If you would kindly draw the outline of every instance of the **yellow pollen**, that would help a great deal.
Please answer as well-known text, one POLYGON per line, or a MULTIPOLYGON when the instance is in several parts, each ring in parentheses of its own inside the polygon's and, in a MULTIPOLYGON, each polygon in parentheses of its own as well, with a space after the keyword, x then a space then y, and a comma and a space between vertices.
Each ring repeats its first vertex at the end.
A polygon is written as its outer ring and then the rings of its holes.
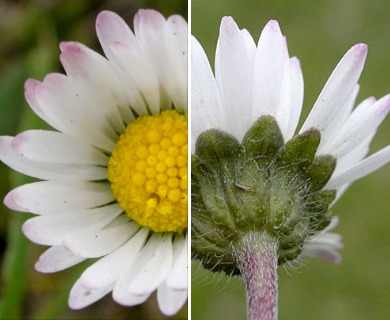
POLYGON ((130 123, 118 141, 110 157, 108 168, 108 178, 110 182, 113 195, 127 215, 140 225, 145 226, 156 232, 182 232, 187 228, 188 218, 188 162, 187 157, 188 147, 187 128, 188 124, 187 115, 180 115, 177 111, 170 110, 151 116, 143 116, 130 123))

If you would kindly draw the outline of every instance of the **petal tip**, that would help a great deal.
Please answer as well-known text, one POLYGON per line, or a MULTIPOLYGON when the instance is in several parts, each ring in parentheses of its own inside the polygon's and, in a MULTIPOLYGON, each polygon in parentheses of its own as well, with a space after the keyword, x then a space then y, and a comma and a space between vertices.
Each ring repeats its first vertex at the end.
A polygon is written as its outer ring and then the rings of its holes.
POLYGON ((36 262, 34 266, 34 268, 37 272, 44 273, 49 273, 53 272, 49 267, 47 263, 47 262, 41 260, 43 259, 39 258, 36 262))
POLYGON ((103 20, 104 20, 111 17, 116 16, 118 16, 113 12, 108 10, 104 10, 98 13, 100 14, 97 15, 96 22, 97 24, 103 20))
POLYGON ((36 93, 36 88, 40 82, 34 79, 30 79, 32 78, 25 80, 24 88, 24 92, 25 98, 29 105, 33 107, 37 105, 35 91, 36 93))
POLYGON ((224 33, 228 35, 233 34, 239 30, 238 26, 235 21, 231 16, 226 16, 222 18, 220 28, 220 33, 224 33))
POLYGON ((11 144, 12 148, 17 152, 22 155, 23 148, 22 147, 25 142, 26 144, 27 139, 26 135, 24 133, 20 133, 12 139, 11 144))
POLYGON ((385 96, 386 101, 386 105, 383 110, 384 114, 387 115, 390 111, 390 94, 389 94, 385 96))
POLYGON ((13 191, 15 190, 11 190, 5 197, 3 201, 4 205, 8 208, 12 210, 18 211, 19 208, 18 207, 14 201, 13 196, 13 191))
POLYGON ((159 21, 162 17, 165 21, 165 19, 160 12, 157 11, 152 9, 139 9, 135 16, 135 19, 139 20, 138 19, 147 21, 153 24, 153 23, 159 21))
POLYGON ((102 29, 106 28, 110 28, 111 25, 114 25, 118 23, 123 23, 123 19, 116 13, 112 11, 106 10, 102 10, 98 15, 96 19, 95 27, 98 32, 102 29))
POLYGON ((271 20, 266 24, 265 28, 266 28, 273 31, 280 31, 280 26, 277 20, 271 20))
POLYGON ((22 226, 22 232, 29 240, 34 241, 32 240, 31 240, 30 236, 32 232, 31 223, 30 219, 26 221, 25 221, 22 226))
POLYGON ((291 64, 295 67, 300 67, 301 65, 300 60, 296 57, 294 56, 290 58, 291 64))
POLYGON ((359 59, 363 59, 363 61, 366 57, 368 52, 368 45, 364 43, 359 43, 355 45, 349 50, 359 59))
POLYGON ((76 42, 70 41, 66 41, 68 42, 61 42, 60 45, 60 49, 62 53, 68 52, 75 53, 79 53, 81 50, 80 45, 76 42))
POLYGON ((234 20, 232 16, 223 16, 221 22, 222 23, 227 23, 234 22, 234 20))

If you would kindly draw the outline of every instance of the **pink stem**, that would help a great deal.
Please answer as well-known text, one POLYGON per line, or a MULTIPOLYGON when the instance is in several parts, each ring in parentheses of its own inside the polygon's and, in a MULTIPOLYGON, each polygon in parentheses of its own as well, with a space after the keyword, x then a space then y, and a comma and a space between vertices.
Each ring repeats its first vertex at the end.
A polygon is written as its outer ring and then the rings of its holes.
POLYGON ((265 233, 249 233, 244 235, 234 246, 234 252, 241 274, 246 286, 247 300, 247 310, 248 320, 276 320, 278 316, 277 265, 278 255, 277 257, 278 245, 276 239, 265 233))

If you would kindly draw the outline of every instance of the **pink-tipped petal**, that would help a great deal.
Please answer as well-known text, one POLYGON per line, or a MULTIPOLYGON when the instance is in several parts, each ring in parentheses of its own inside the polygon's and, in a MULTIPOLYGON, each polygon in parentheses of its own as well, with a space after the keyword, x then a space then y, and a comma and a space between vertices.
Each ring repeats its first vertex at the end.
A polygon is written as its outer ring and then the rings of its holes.
POLYGON ((73 211, 65 213, 61 215, 48 215, 40 216, 27 220, 23 225, 22 230, 24 234, 29 240, 38 244, 47 245, 62 245, 62 238, 70 234, 78 233, 87 231, 96 230, 103 228, 113 221, 113 220, 124 211, 115 203, 115 204, 97 208, 78 211, 73 211))
POLYGON ((226 116, 220 96, 211 68, 205 52, 199 43, 195 38, 192 38, 192 52, 191 56, 192 62, 192 88, 191 99, 193 110, 198 110, 192 113, 191 122, 191 131, 192 137, 191 141, 192 145, 192 153, 195 153, 195 143, 199 134, 204 131, 211 128, 218 128, 222 130, 228 130, 226 116))
POLYGON ((333 176, 325 187, 327 189, 333 189, 345 184, 350 183, 357 180, 362 178, 376 170, 381 167, 390 162, 390 146, 387 146, 374 154, 363 160, 354 166, 338 175, 333 176))
POLYGON ((178 111, 187 112, 187 86, 183 85, 187 79, 187 55, 182 46, 177 41, 178 37, 175 36, 169 22, 165 20, 161 14, 153 10, 139 10, 134 19, 134 26, 136 38, 140 46, 140 50, 151 63, 156 73, 161 85, 161 105, 167 108, 173 104, 178 111))
POLYGON ((245 132, 241 129, 251 126, 251 103, 252 89, 251 84, 252 82, 253 58, 248 55, 246 44, 241 32, 234 20, 230 17, 224 17, 221 22, 219 39, 217 45, 215 64, 216 74, 216 81, 224 103, 227 116, 229 131, 240 141, 243 137, 245 132))
POLYGON ((286 122, 284 111, 288 106, 284 97, 289 92, 286 83, 289 72, 289 62, 286 42, 281 32, 278 22, 272 19, 265 27, 262 32, 259 40, 254 65, 252 104, 252 115, 251 122, 256 121, 260 115, 270 115, 275 117, 277 121, 281 121, 283 127, 282 132, 285 133, 286 122))
POLYGON ((85 164, 89 164, 107 166, 108 162, 108 158, 105 154, 93 147, 73 137, 60 133, 52 131, 36 130, 30 130, 17 135, 11 142, 13 149, 21 155, 30 160, 49 163, 62 163, 85 164))
POLYGON ((299 59, 292 57, 289 62, 290 76, 290 88, 289 97, 290 113, 288 123, 285 130, 285 140, 291 139, 295 132, 298 124, 302 109, 303 104, 304 92, 304 84, 302 71, 299 59))
POLYGON ((88 110, 88 104, 84 105, 80 100, 78 94, 69 78, 61 74, 49 74, 45 78, 43 83, 39 84, 36 88, 36 97, 39 103, 41 110, 50 121, 51 125, 62 132, 75 137, 104 150, 111 151, 114 147, 117 136, 108 123, 101 114, 88 110))
MULTIPOLYGON (((334 145, 341 136, 340 135, 343 128, 350 117, 358 94, 361 86, 357 83, 354 89, 345 101, 344 105, 340 107, 340 110, 337 117, 334 118, 329 124, 326 130, 321 132, 321 141, 319 146, 317 150, 317 154, 325 154, 334 152, 334 145)), ((337 155, 339 160, 339 155, 337 155)))
POLYGON ((141 103, 133 103, 132 105, 136 112, 140 115, 148 114, 147 105, 151 113, 159 113, 161 108, 160 103, 160 87, 158 79, 153 67, 150 64, 147 59, 136 50, 117 42, 115 42, 110 44, 110 49, 112 52, 115 59, 122 69, 134 84, 137 89, 142 93, 143 99, 145 99, 146 105, 141 103))
POLYGON ((110 225, 103 229, 99 230, 85 231, 78 233, 68 235, 62 238, 62 243, 66 249, 76 255, 91 258, 101 257, 114 251, 127 241, 139 228, 138 224, 134 222, 128 222, 128 218, 125 216, 120 216, 114 221, 115 225, 110 225))
POLYGON ((44 252, 39 258, 35 265, 35 269, 39 272, 46 273, 52 273, 64 270, 73 266, 85 260, 85 258, 80 256, 74 255, 67 250, 62 246, 53 246, 44 252))
POLYGON ((188 286, 188 257, 187 253, 188 253, 187 245, 188 241, 187 238, 181 237, 176 237, 174 243, 173 242, 174 258, 172 268, 168 276, 166 281, 166 285, 176 290, 187 290, 188 286))
POLYGON ((19 211, 28 212, 45 215, 53 215, 71 211, 80 210, 98 207, 111 202, 114 200, 109 186, 105 183, 82 182, 48 181, 43 181, 23 185, 10 191, 6 197, 5 204, 12 209, 19 211))
POLYGON ((338 224, 339 220, 337 216, 332 218, 331 223, 323 230, 312 238, 305 241, 303 248, 302 256, 306 256, 319 258, 325 260, 334 264, 340 264, 342 259, 342 258, 339 252, 343 247, 341 240, 341 236, 339 234, 328 232, 335 228, 338 224))
POLYGON ((99 300, 112 291, 113 285, 107 287, 94 290, 89 289, 83 287, 80 283, 79 279, 74 285, 71 290, 69 297, 68 304, 70 308, 74 310, 78 310, 86 307, 90 305, 99 300))
POLYGON ((172 234, 167 233, 169 234, 165 234, 161 240, 158 248, 156 248, 155 253, 151 259, 144 265, 141 271, 131 283, 128 289, 131 294, 138 295, 143 295, 148 294, 156 290, 159 285, 165 280, 169 273, 172 267, 172 234))
POLYGON ((29 79, 25 81, 24 89, 24 93, 26 100, 30 106, 33 111, 43 120, 50 125, 52 125, 49 118, 47 118, 40 108, 39 103, 36 96, 36 88, 42 83, 34 79, 29 79))
POLYGON ((65 45, 67 49, 62 52, 60 59, 68 76, 74 83, 75 88, 77 88, 77 94, 78 100, 83 102, 83 107, 91 113, 95 113, 108 121, 115 132, 123 132, 124 128, 124 124, 120 112, 123 105, 128 105, 126 88, 124 86, 124 82, 133 92, 131 85, 125 82, 126 78, 121 77, 121 72, 113 67, 113 64, 109 62, 103 57, 87 47, 76 42, 70 42, 65 45))
POLYGON ((359 79, 365 63, 368 48, 366 44, 357 44, 349 50, 338 64, 325 85, 301 130, 302 132, 312 127, 314 127, 320 130, 326 130, 331 122, 338 116, 340 109, 344 104, 354 89, 359 79))
POLYGON ((151 9, 140 9, 136 14, 134 18, 134 29, 136 36, 139 40, 145 35, 153 36, 158 37, 158 36, 164 27, 165 20, 161 13, 155 10, 151 9), (155 31, 155 34, 153 35, 152 31, 155 31))
POLYGON ((168 316, 172 316, 176 314, 184 305, 187 300, 188 295, 187 290, 179 291, 169 287, 166 283, 162 283, 158 289, 157 294, 157 298, 160 310, 164 315, 168 316))
POLYGON ((145 266, 153 257, 156 253, 160 245, 162 238, 162 233, 152 233, 151 237, 150 237, 145 245, 138 254, 137 257, 126 271, 121 274, 118 280, 115 285, 113 292, 113 297, 115 301, 123 305, 134 305, 134 298, 139 295, 140 297, 149 295, 151 292, 143 294, 144 293, 139 293, 135 294, 129 291, 130 286, 133 281, 136 280, 145 266))
POLYGON ((106 55, 112 61, 112 54, 110 50, 110 44, 114 42, 119 42, 129 47, 136 47, 137 45, 134 34, 124 20, 117 14, 113 12, 104 10, 98 14, 96 21, 96 29, 99 40, 106 55))
POLYGON ((13 169, 26 175, 40 179, 47 180, 84 181, 93 181, 105 179, 107 175, 106 171, 104 168, 96 166, 80 164, 69 164, 47 163, 29 160, 18 153, 13 149, 12 144, 13 137, 3 136, 0 139, 0 160, 13 169))
POLYGON ((145 228, 142 228, 123 245, 113 252, 102 258, 84 271, 80 278, 81 283, 85 288, 96 289, 105 287, 116 282, 119 277, 128 270, 137 259, 139 253, 142 249, 149 234, 149 229, 145 228))
POLYGON ((343 157, 353 150, 367 137, 375 134, 379 126, 390 111, 390 95, 387 95, 372 105, 368 104, 360 105, 351 115, 339 132, 339 135, 336 137, 331 145, 332 153, 339 157, 343 157))

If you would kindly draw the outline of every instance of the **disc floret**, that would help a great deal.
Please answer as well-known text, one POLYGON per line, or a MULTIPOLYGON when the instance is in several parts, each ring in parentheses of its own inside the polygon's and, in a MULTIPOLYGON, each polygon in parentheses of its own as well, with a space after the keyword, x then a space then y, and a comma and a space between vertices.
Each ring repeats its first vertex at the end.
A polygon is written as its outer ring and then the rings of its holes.
POLYGON ((187 228, 188 196, 187 192, 188 170, 187 156, 188 152, 187 123, 187 115, 182 115, 172 109, 155 115, 138 117, 134 122, 130 123, 116 145, 109 160, 108 175, 113 195, 129 217, 137 221, 140 225, 148 227, 156 232, 181 232, 187 228))

